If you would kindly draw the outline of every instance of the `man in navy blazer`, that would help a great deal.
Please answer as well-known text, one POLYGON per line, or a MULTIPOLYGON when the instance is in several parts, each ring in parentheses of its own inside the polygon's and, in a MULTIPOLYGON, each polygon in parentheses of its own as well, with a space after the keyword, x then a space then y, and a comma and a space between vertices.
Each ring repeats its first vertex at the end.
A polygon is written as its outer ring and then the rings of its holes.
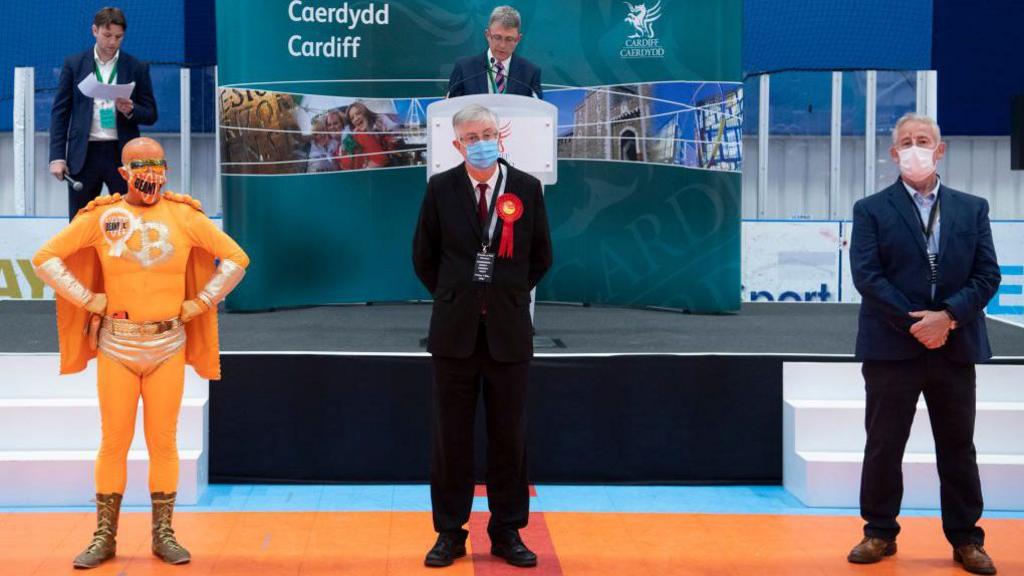
POLYGON ((997 290, 1001 279, 992 238, 987 201, 940 184, 935 164, 945 153, 938 126, 932 118, 909 114, 900 119, 893 133, 892 158, 900 164, 901 177, 894 185, 855 203, 850 259, 855 284, 862 297, 856 350, 866 385, 866 443, 861 483, 861 513, 866 522, 863 539, 848 555, 850 563, 872 563, 896 552, 897 521, 903 489, 901 463, 919 397, 923 392, 936 446, 944 533, 953 548, 953 558, 971 573, 995 574, 995 567, 983 548, 984 532, 977 524, 984 508, 973 437, 975 418, 975 365, 991 358, 983 310, 997 290))
POLYGON ((127 27, 123 12, 116 8, 103 8, 95 15, 92 30, 96 43, 93 48, 66 58, 61 71, 51 113, 50 136, 50 173, 60 181, 67 174, 83 185, 78 192, 69 182, 69 219, 73 218, 80 208, 99 195, 105 183, 110 193, 126 193, 126 183, 116 170, 120 165, 121 150, 124 144, 140 135, 139 125, 153 125, 157 119, 157 108, 147 65, 119 49, 127 27), (136 83, 130 99, 95 100, 84 95, 77 85, 90 74, 95 74, 100 82, 121 84, 136 83))
POLYGON ((484 34, 489 47, 486 53, 460 59, 456 62, 449 80, 447 97, 454 97, 473 94, 512 94, 542 98, 541 73, 539 68, 524 58, 512 55, 521 39, 521 20, 518 11, 509 6, 499 6, 493 10, 484 34))

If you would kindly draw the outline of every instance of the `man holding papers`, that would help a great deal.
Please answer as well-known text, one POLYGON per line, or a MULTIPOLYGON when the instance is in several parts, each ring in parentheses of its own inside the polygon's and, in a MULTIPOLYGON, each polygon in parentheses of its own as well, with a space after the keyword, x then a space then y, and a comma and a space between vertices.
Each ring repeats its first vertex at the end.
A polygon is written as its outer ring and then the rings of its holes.
POLYGON ((96 13, 91 29, 97 43, 87 51, 67 57, 63 64, 51 114, 49 172, 60 181, 67 177, 82 184, 77 191, 69 180, 69 220, 90 201, 99 195, 105 183, 110 193, 127 193, 125 182, 118 172, 123 144, 140 135, 139 125, 151 125, 157 121, 157 108, 147 65, 119 49, 128 25, 121 9, 107 7, 96 13))

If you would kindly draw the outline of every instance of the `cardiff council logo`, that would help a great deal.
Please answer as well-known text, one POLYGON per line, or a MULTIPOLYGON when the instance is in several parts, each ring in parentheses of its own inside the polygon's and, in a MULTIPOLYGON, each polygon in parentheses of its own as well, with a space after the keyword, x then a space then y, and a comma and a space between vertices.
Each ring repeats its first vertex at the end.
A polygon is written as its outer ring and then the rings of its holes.
POLYGON ((657 0, 650 8, 645 4, 633 4, 629 2, 623 2, 629 9, 623 21, 633 26, 633 32, 627 38, 620 51, 620 58, 660 58, 664 56, 664 48, 660 46, 660 41, 656 37, 653 25, 662 15, 661 10, 661 0, 657 0))
POLYGON ((630 38, 654 38, 655 35, 652 24, 659 19, 661 15, 660 9, 661 5, 660 0, 650 8, 643 4, 634 5, 624 1, 630 11, 624 20, 635 28, 635 33, 630 36, 630 38))

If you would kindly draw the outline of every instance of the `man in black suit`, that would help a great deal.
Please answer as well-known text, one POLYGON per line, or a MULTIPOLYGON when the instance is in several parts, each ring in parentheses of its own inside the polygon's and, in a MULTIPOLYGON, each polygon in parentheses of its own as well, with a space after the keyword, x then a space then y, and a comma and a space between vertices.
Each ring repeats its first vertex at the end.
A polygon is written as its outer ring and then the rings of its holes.
POLYGON ((449 79, 448 97, 453 97, 474 94, 512 94, 542 98, 541 73, 539 68, 524 58, 513 54, 521 38, 521 20, 518 11, 509 6, 499 6, 492 11, 487 29, 483 32, 489 47, 486 53, 460 59, 456 63, 449 79))
POLYGON ((525 409, 529 363, 533 353, 529 294, 552 264, 552 249, 540 181, 498 159, 499 137, 497 116, 486 108, 471 104, 452 117, 457 138, 453 143, 466 160, 463 164, 429 178, 413 243, 413 262, 417 275, 434 298, 428 341, 434 367, 433 446, 431 489, 434 528, 440 535, 424 561, 428 567, 448 566, 465 554, 466 523, 469 519, 474 495, 473 441, 475 412, 479 394, 483 393, 488 436, 487 491, 491 516, 488 528, 493 554, 518 567, 536 566, 537 557, 522 543, 518 531, 528 523, 529 501, 525 443, 526 429, 525 409))
POLYGON ((138 125, 151 125, 157 121, 157 108, 150 78, 148 66, 120 49, 127 27, 125 16, 120 9, 107 7, 96 13, 91 30, 96 40, 94 47, 65 59, 61 72, 51 114, 49 172, 59 180, 64 180, 65 174, 82 183, 82 189, 76 192, 69 182, 69 219, 74 217, 80 208, 99 195, 105 183, 110 193, 127 193, 126 183, 117 170, 120 165, 121 151, 124 144, 140 135, 138 125), (95 100, 84 95, 77 85, 90 74, 95 74, 99 83, 135 84, 131 99, 95 100))
POLYGON ((941 185, 935 166, 946 150, 937 125, 931 118, 909 114, 900 119, 894 130, 891 156, 900 166, 901 178, 889 188, 855 203, 853 236, 850 251, 853 279, 862 298, 856 351, 866 383, 866 444, 861 483, 861 513, 866 522, 863 539, 848 555, 850 563, 872 563, 896 553, 897 520, 903 491, 901 464, 919 396, 923 392, 936 447, 944 534, 953 548, 953 558, 971 573, 996 574, 995 566, 983 548, 984 532, 977 524, 984 508, 973 437, 976 411, 975 364, 991 359, 983 309, 997 291, 1000 277, 985 200, 941 185))

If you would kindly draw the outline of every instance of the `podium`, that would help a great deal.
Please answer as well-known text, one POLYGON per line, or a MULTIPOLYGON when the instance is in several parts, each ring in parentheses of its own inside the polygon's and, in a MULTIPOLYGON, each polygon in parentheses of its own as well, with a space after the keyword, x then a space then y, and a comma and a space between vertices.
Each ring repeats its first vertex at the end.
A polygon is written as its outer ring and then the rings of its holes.
MULTIPOLYGON (((519 170, 529 173, 539 179, 543 186, 557 183, 557 142, 558 108, 552 104, 535 98, 517 95, 493 94, 481 94, 464 96, 437 101, 427 106, 427 178, 461 164, 464 160, 452 143, 456 138, 451 119, 457 112, 472 104, 484 106, 494 112, 498 118, 498 128, 501 136, 500 157, 519 170)), ((531 292, 530 315, 534 318, 536 289, 531 292)))
POLYGON ((535 98, 516 95, 499 95, 488 94, 464 96, 437 101, 427 106, 427 180, 434 174, 442 172, 462 163, 463 159, 451 142, 456 139, 451 118, 460 110, 471 104, 481 105, 493 111, 498 117, 502 140, 501 157, 514 167, 538 178, 543 185, 555 184, 557 180, 557 128, 558 110, 554 105, 535 98))

